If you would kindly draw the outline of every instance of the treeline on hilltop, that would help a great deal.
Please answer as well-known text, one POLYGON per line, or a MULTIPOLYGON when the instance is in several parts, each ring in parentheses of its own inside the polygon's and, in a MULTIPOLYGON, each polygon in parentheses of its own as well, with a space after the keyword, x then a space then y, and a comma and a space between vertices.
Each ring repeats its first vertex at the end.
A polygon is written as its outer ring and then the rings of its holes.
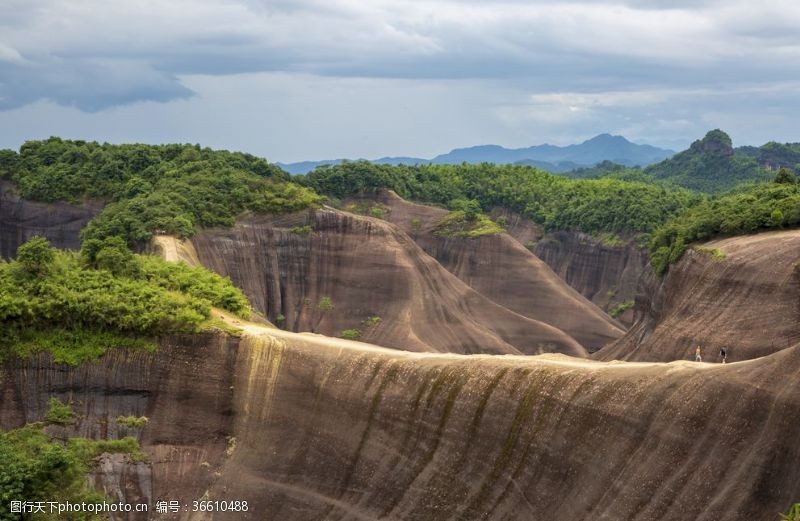
POLYGON ((522 165, 471 164, 451 165, 384 165, 361 161, 318 167, 307 175, 291 177, 275 165, 249 154, 213 150, 193 145, 114 145, 54 138, 24 143, 19 152, 0 150, 0 177, 12 181, 22 197, 33 200, 77 202, 85 198, 98 198, 110 203, 82 232, 83 241, 119 237, 130 247, 141 247, 155 232, 185 237, 193 236, 199 226, 230 226, 243 212, 284 213, 319 206, 325 196, 338 199, 382 189, 391 189, 407 199, 441 205, 454 210, 441 233, 469 236, 500 231, 482 212, 501 206, 526 216, 547 230, 575 230, 590 233, 610 233, 628 236, 652 234, 651 249, 654 267, 660 271, 679 258, 690 243, 714 237, 800 224, 796 206, 796 187, 792 170, 781 169, 779 183, 768 182, 776 175, 769 168, 800 164, 800 145, 769 143, 761 147, 733 148, 729 135, 715 129, 672 158, 643 170, 623 167, 609 162, 571 173, 569 178, 522 165))
POLYGON ((455 201, 474 200, 486 211, 494 207, 504 207, 519 212, 549 230, 570 229, 588 232, 647 233, 684 208, 700 200, 700 196, 689 191, 641 181, 627 181, 613 178, 591 179, 569 179, 526 166, 485 164, 395 166, 374 164, 364 161, 319 167, 299 180, 319 193, 341 198, 385 188, 393 190, 405 198, 452 207, 455 201))
POLYGON ((653 233, 650 246, 651 263, 656 273, 664 273, 670 264, 678 260, 692 243, 709 240, 716 237, 750 234, 769 229, 779 229, 800 226, 800 186, 794 173, 787 168, 781 168, 772 182, 751 186, 747 185, 721 196, 705 200, 670 219, 653 233))
POLYGON ((661 162, 642 169, 638 167, 630 168, 607 160, 594 166, 575 169, 560 175, 573 178, 594 178, 609 177, 626 180, 659 183, 681 187, 708 194, 720 194, 744 184, 756 184, 770 181, 780 168, 787 168, 800 173, 800 143, 784 143, 770 142, 760 147, 744 146, 735 148, 729 135, 718 129, 707 133, 705 137, 692 143, 689 148, 661 162))
POLYGON ((585 174, 603 176, 589 179, 569 179, 525 166, 484 164, 401 166, 377 165, 365 161, 319 167, 300 180, 321 193, 340 198, 387 188, 406 198, 443 205, 459 211, 465 201, 472 201, 485 211, 499 205, 519 212, 549 230, 577 230, 589 233, 603 232, 650 235, 649 246, 653 268, 660 274, 680 258, 691 244, 717 237, 800 226, 800 186, 793 171, 785 167, 765 178, 767 182, 753 183, 750 177, 728 192, 711 196, 658 182, 645 171, 621 167, 608 163, 585 174))
POLYGON ((241 212, 278 213, 295 211, 318 204, 319 198, 311 191, 292 182, 287 174, 278 167, 252 155, 235 152, 217 151, 193 145, 116 145, 51 138, 43 141, 28 141, 21 147, 19 153, 8 150, 0 151, 0 177, 13 181, 22 197, 44 202, 62 201, 77 202, 85 198, 98 198, 111 202, 84 232, 85 238, 123 237, 130 245, 145 243, 155 231, 187 237, 194 234, 197 226, 230 226, 241 212))

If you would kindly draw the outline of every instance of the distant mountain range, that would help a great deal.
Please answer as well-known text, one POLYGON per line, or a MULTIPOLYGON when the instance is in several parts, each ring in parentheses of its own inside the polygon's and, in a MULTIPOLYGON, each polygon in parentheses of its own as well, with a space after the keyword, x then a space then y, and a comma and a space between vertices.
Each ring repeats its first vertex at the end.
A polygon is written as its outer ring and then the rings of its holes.
MULTIPOLYGON (((560 173, 583 167, 593 166, 603 161, 609 161, 628 166, 645 166, 662 161, 674 155, 674 151, 643 144, 635 144, 620 136, 601 134, 580 144, 558 146, 546 144, 516 149, 511 149, 496 145, 482 145, 456 149, 429 159, 410 157, 384 157, 370 161, 374 163, 398 165, 479 163, 486 162, 501 164, 523 164, 537 167, 551 172, 560 173)), ((330 165, 342 163, 344 159, 308 161, 292 163, 278 163, 283 169, 292 174, 304 174, 321 165, 330 165)))

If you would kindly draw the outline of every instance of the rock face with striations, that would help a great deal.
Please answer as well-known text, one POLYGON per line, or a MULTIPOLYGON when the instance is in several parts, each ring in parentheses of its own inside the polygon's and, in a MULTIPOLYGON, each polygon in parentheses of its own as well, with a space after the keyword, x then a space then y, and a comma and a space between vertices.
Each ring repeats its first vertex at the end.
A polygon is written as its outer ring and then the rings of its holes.
POLYGON ((586 357, 586 350, 574 337, 549 323, 515 313, 474 290, 446 270, 397 227, 384 221, 327 209, 279 217, 254 217, 242 220, 232 229, 204 230, 191 240, 203 265, 231 278, 247 294, 254 306, 276 324, 292 331, 310 331, 337 337, 347 330, 360 330, 362 340, 386 346, 417 351, 502 354, 556 352, 586 357))
POLYGON ((102 202, 90 202, 78 206, 60 202, 54 203, 43 203, 24 200, 17 196, 11 183, 6 181, 0 181, 0 258, 11 258, 19 246, 36 235, 47 237, 54 246, 64 249, 78 249, 80 245, 80 230, 96 215, 102 210, 102 202))
MULTIPOLYGON (((410 353, 311 335, 265 330, 256 336, 247 333, 240 339, 211 335, 171 337, 154 354, 110 350, 101 360, 75 368, 54 365, 46 356, 4 364, 0 421, 5 429, 42 418, 50 395, 72 402, 82 419, 73 432, 100 438, 136 434, 151 460, 146 464, 104 459, 95 479, 115 498, 131 502, 169 500, 190 504, 195 499, 248 501, 248 513, 183 513, 179 519, 261 519, 282 521, 394 519, 403 520, 488 519, 569 521, 576 519, 650 521, 770 519, 800 497, 799 445, 800 429, 800 346, 758 360, 729 365, 605 363, 577 360, 558 355, 535 357, 492 357, 410 353), (149 416, 150 420, 140 431, 123 431, 114 418, 129 414, 149 416)), ((178 519, 169 515, 151 514, 150 519, 178 519)))
MULTIPOLYGON (((621 304, 634 301, 639 280, 646 268, 649 261, 647 254, 632 241, 626 241, 621 244, 607 245, 600 240, 579 232, 553 232, 535 243, 532 251, 546 263, 566 282, 595 304, 610 313, 621 304)), ((616 318, 628 327, 633 323, 633 310, 629 309, 616 318)))
MULTIPOLYGON (((562 280, 540 259, 510 235, 505 233, 473 237, 450 237, 438 235, 435 231, 436 226, 448 212, 443 209, 405 201, 393 192, 383 190, 373 198, 385 211, 385 218, 407 232, 423 250, 437 260, 442 266, 476 291, 518 314, 547 323, 564 331, 581 343, 587 350, 594 351, 621 336, 624 331, 621 326, 562 280)), ((525 227, 523 222, 508 220, 521 233, 530 233, 531 227, 525 227)))
POLYGON ((679 359, 693 359, 695 348, 701 346, 705 361, 720 361, 718 353, 721 347, 727 347, 729 361, 745 360, 767 355, 791 346, 800 341, 800 316, 797 311, 800 300, 800 281, 797 264, 800 259, 800 230, 772 232, 717 240, 690 251, 661 278, 651 273, 643 278, 636 301, 636 322, 624 337, 595 354, 602 360, 616 359, 650 361, 669 361, 679 359))

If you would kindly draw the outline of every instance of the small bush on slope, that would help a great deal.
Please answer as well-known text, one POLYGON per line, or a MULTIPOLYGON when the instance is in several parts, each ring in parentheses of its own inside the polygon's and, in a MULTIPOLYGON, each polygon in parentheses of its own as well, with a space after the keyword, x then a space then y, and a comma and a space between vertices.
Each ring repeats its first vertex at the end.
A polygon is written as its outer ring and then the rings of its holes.
POLYGON ((630 300, 618 304, 610 310, 609 315, 614 318, 618 317, 634 306, 634 301, 630 300))
POLYGON ((486 235, 491 235, 503 233, 504 229, 498 224, 485 215, 481 213, 470 219, 463 210, 456 210, 447 215, 436 225, 434 233, 438 235, 450 237, 461 237, 474 238, 486 235))
POLYGON ((340 338, 355 340, 361 337, 361 331, 357 329, 346 329, 340 332, 340 338))
POLYGON ((56 398, 52 397, 48 403, 48 410, 45 419, 47 423, 61 425, 67 425, 73 423, 75 414, 69 405, 62 402, 56 398))

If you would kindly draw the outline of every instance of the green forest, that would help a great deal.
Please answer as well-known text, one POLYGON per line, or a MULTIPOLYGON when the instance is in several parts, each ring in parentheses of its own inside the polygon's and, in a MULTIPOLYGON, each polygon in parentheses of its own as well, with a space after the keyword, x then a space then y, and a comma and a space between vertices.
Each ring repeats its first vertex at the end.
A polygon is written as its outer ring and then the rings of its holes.
POLYGON ((800 189, 795 174, 786 167, 778 172, 773 182, 752 186, 745 186, 722 196, 705 200, 699 204, 688 208, 659 227, 653 234, 650 246, 652 266, 657 273, 664 273, 670 264, 678 260, 692 243, 708 240, 715 237, 749 234, 768 229, 779 229, 800 226, 800 189))
POLYGON ((156 257, 132 254, 121 238, 113 237, 103 241, 87 240, 79 253, 56 250, 43 238, 35 238, 20 246, 14 260, 0 263, 0 321, 4 325, 0 334, 0 359, 13 355, 25 356, 42 351, 51 352, 57 362, 74 365, 100 356, 109 346, 132 348, 154 349, 152 339, 168 333, 197 332, 210 318, 211 308, 215 306, 247 318, 251 310, 246 297, 229 280, 202 268, 193 268, 181 263, 169 263, 156 257))
MULTIPOLYGON (((55 520, 67 518, 57 513, 27 514, 12 512, 10 505, 11 500, 22 498, 30 502, 45 501, 101 504, 109 498, 92 487, 85 477, 95 463, 95 458, 104 453, 126 454, 132 461, 144 461, 146 457, 135 438, 127 437, 115 440, 93 440, 78 437, 56 438, 47 433, 46 427, 53 425, 68 426, 76 421, 76 415, 69 404, 64 403, 51 397, 44 420, 0 433, 0 519, 12 521, 27 519, 55 520)), ((72 513, 68 518, 85 520, 104 519, 103 515, 87 513, 72 513)))
POLYGON ((475 200, 485 212, 494 207, 505 207, 525 215, 548 230, 574 229, 589 233, 598 232, 628 233, 649 232, 684 208, 700 201, 702 196, 683 189, 666 187, 655 183, 633 182, 611 178, 575 180, 552 174, 528 166, 483 164, 399 166, 377 165, 367 162, 354 162, 331 166, 319 167, 299 180, 319 193, 341 198, 386 188, 393 190, 403 197, 417 201, 443 205, 452 209, 456 201, 475 200))
MULTIPOLYGON (((727 191, 743 183, 755 183, 767 181, 773 176, 759 161, 760 157, 741 153, 734 149, 730 136, 719 130, 711 130, 703 139, 693 142, 690 148, 662 162, 646 168, 643 172, 656 180, 666 181, 676 185, 700 192, 715 194, 727 191)), ((791 163, 792 168, 796 163, 791 163)))
POLYGON ((146 243, 154 233, 168 233, 184 238, 194 235, 197 226, 231 226, 237 216, 246 211, 261 213, 279 213, 295 211, 318 205, 321 199, 308 189, 290 181, 288 174, 265 160, 248 154, 213 150, 192 145, 115 145, 51 138, 44 141, 28 141, 21 147, 19 153, 7 150, 0 152, 0 178, 12 180, 23 198, 47 202, 60 201, 77 202, 87 199, 98 199, 109 203, 98 217, 92 221, 84 232, 84 238, 101 239, 112 236, 123 237, 132 248, 146 243))
POLYGON ((305 176, 292 177, 268 161, 245 153, 212 150, 194 145, 115 145, 55 138, 26 142, 18 151, 0 150, 0 177, 12 181, 21 196, 32 200, 77 202, 92 198, 107 203, 103 211, 81 233, 86 246, 117 236, 131 249, 141 249, 155 233, 171 234, 182 238, 191 237, 200 227, 231 226, 242 213, 283 213, 318 207, 328 197, 334 206, 339 199, 387 188, 408 199, 443 206, 454 211, 440 227, 441 233, 468 237, 501 231, 484 214, 495 207, 505 207, 528 217, 548 231, 573 230, 594 234, 651 237, 652 262, 660 273, 680 257, 690 243, 720 236, 798 224, 792 198, 794 182, 770 183, 776 174, 768 169, 782 165, 790 175, 800 162, 800 145, 769 143, 761 147, 733 147, 729 135, 714 129, 684 152, 643 170, 606 162, 562 175, 551 174, 530 166, 483 164, 395 166, 359 161, 319 167, 305 176), (461 213, 465 203, 473 214, 465 222, 461 213))

